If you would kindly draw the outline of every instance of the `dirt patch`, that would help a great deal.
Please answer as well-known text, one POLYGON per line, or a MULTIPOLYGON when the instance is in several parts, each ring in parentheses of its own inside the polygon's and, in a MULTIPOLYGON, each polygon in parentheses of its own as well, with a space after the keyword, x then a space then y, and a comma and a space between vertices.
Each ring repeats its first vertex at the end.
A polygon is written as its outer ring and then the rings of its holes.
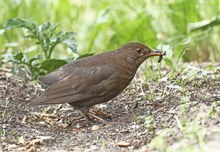
POLYGON ((26 83, 23 80, 4 71, 0 70, 0 140, 0 150, 5 151, 89 151, 127 151, 176 150, 186 145, 198 149, 209 150, 210 147, 217 147, 220 139, 220 69, 218 64, 211 66, 207 64, 197 66, 188 64, 179 72, 172 72, 165 69, 162 72, 164 76, 156 82, 151 80, 147 81, 147 84, 143 84, 143 73, 139 72, 134 80, 129 86, 121 95, 109 102, 90 109, 109 123, 105 126, 98 123, 88 124, 80 114, 67 105, 60 105, 29 107, 26 105, 30 100, 42 91, 39 85, 35 83, 26 83))

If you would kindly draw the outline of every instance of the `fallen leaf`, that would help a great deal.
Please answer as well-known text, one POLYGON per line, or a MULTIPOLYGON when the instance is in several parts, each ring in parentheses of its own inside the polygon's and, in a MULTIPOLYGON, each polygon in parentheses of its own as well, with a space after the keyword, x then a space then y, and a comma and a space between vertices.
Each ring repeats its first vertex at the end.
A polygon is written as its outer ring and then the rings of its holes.
POLYGON ((25 145, 26 142, 23 136, 21 136, 20 138, 19 136, 18 143, 24 145, 25 145))
POLYGON ((127 147, 131 145, 131 143, 129 142, 121 141, 116 144, 116 145, 120 147, 127 147))

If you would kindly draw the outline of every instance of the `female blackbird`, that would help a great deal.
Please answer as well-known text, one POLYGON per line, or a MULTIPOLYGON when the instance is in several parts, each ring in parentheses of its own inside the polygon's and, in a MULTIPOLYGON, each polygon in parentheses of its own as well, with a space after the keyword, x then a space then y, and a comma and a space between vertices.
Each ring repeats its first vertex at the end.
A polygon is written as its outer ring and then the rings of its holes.
POLYGON ((68 103, 83 114, 87 120, 91 120, 92 117, 105 124, 105 121, 100 118, 96 116, 91 112, 89 110, 92 106, 97 104, 106 102, 110 100, 120 94, 129 84, 132 80, 138 68, 144 60, 145 61, 148 57, 155 56, 160 56, 160 62, 165 52, 158 51, 154 51, 149 48, 143 44, 135 42, 130 42, 117 49, 113 51, 107 52, 97 55, 77 60, 67 64, 61 67, 49 74, 45 76, 41 76, 38 78, 41 85, 46 91, 28 105, 62 104, 68 103))

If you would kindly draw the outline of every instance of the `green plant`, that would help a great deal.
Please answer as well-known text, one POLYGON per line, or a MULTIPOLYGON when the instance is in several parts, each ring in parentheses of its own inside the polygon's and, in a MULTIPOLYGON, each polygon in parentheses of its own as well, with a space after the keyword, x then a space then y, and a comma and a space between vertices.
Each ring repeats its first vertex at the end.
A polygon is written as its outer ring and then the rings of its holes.
POLYGON ((154 124, 154 120, 153 116, 148 116, 144 118, 145 120, 144 119, 144 124, 147 129, 151 130, 155 128, 154 124))
POLYGON ((191 139, 189 140, 194 141, 199 144, 200 148, 201 148, 203 144, 204 146, 205 138, 206 131, 207 129, 205 127, 199 124, 200 120, 198 119, 202 119, 198 116, 196 116, 195 120, 191 121, 187 120, 188 119, 180 120, 176 115, 175 119, 176 117, 177 124, 180 130, 183 134, 185 137, 186 138, 191 139))
POLYGON ((31 21, 18 18, 15 18, 8 20, 4 28, 7 30, 15 28, 24 28, 28 30, 28 34, 23 37, 27 38, 31 38, 36 40, 36 44, 40 45, 44 54, 44 59, 50 59, 55 46, 60 43, 67 45, 75 54, 77 50, 77 47, 74 36, 75 36, 75 33, 73 32, 61 32, 63 31, 56 32, 57 26, 56 24, 52 24, 49 22, 47 22, 41 25, 37 25, 36 23, 31 21))
POLYGON ((155 150, 155 149, 159 151, 167 151, 168 145, 167 140, 166 142, 166 137, 172 132, 171 129, 166 128, 166 129, 161 130, 156 133, 157 136, 154 138, 152 140, 147 146, 150 150, 155 150))
POLYGON ((173 47, 169 45, 165 45, 159 44, 157 48, 160 50, 166 51, 166 56, 164 56, 164 60, 166 64, 167 65, 172 69, 176 71, 180 71, 180 70, 177 66, 179 62, 183 59, 183 55, 185 54, 188 49, 186 45, 187 44, 190 42, 190 39, 178 44, 174 47, 173 47))
POLYGON ((220 24, 220 15, 217 15, 209 19, 201 21, 195 23, 191 23, 188 25, 188 29, 189 31, 204 30, 210 28, 214 26, 216 26, 220 24))
POLYGON ((36 23, 31 21, 18 18, 14 18, 9 20, 8 20, 4 27, 5 30, 8 30, 16 28, 23 28, 27 30, 27 34, 23 37, 26 38, 30 38, 34 40, 35 40, 37 45, 40 45, 40 50, 42 51, 38 54, 32 57, 30 57, 20 51, 20 52, 13 54, 4 54, 3 57, 4 58, 3 62, 7 63, 10 62, 14 65, 19 65, 19 67, 25 67, 30 74, 31 79, 36 79, 36 77, 40 74, 44 74, 48 73, 61 66, 67 63, 67 61, 59 59, 51 59, 51 56, 56 46, 61 43, 65 44, 67 47, 71 49, 73 53, 77 53, 77 47, 76 42, 74 37, 76 33, 72 32, 61 32, 63 31, 56 32, 57 26, 57 25, 47 22, 41 25, 37 25, 36 23))

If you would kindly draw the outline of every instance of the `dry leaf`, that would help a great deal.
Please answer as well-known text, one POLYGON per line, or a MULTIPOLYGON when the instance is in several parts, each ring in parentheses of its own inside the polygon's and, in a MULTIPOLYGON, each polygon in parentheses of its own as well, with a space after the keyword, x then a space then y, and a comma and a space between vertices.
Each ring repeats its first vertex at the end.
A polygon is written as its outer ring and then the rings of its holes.
POLYGON ((127 147, 131 145, 131 143, 129 142, 122 141, 120 142, 119 142, 115 145, 118 145, 120 147, 127 147))
POLYGON ((26 142, 23 136, 21 136, 20 138, 19 136, 18 143, 24 145, 25 145, 26 142))

